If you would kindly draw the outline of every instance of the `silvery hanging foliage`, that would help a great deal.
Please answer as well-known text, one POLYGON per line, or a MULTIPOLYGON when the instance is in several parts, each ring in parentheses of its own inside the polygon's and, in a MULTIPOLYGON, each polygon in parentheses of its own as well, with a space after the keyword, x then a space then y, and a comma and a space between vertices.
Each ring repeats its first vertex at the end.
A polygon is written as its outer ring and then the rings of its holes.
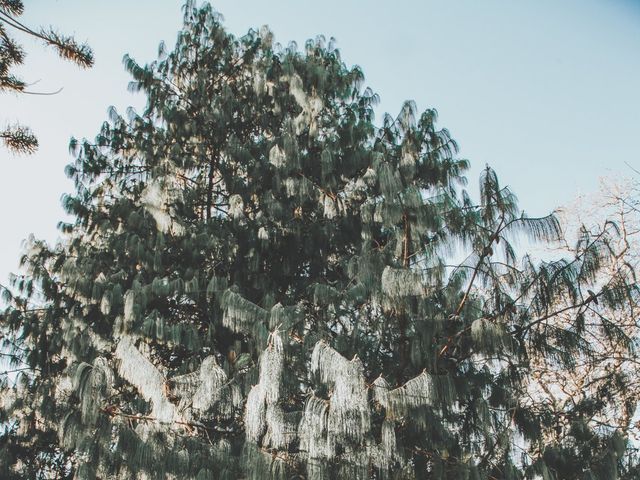
MULTIPOLYGON (((94 140, 72 140, 73 163, 66 169, 76 188, 63 202, 71 218, 55 247, 33 239, 23 259, 24 271, 8 290, 0 286, 7 307, 0 315, 1 351, 8 373, 0 376, 0 478, 153 479, 532 479, 637 478, 638 467, 628 440, 635 430, 638 383, 635 312, 638 296, 630 261, 630 231, 608 222, 596 232, 582 227, 566 254, 538 262, 516 250, 514 241, 523 234, 530 242, 555 241, 564 234, 555 215, 533 219, 522 213, 513 194, 489 167, 482 170, 477 200, 465 190, 467 166, 448 131, 437 126, 435 109, 420 113, 412 101, 401 106, 399 116, 373 117, 378 97, 365 85, 362 69, 344 64, 332 38, 316 37, 299 50, 293 42, 284 48, 265 27, 237 37, 226 31, 213 7, 186 1, 183 24, 174 49, 161 45, 158 60, 145 66, 126 56, 124 62, 133 79, 130 88, 148 99, 144 111, 111 112, 94 140)), ((15 5, 0 0, 0 14, 15 5)))

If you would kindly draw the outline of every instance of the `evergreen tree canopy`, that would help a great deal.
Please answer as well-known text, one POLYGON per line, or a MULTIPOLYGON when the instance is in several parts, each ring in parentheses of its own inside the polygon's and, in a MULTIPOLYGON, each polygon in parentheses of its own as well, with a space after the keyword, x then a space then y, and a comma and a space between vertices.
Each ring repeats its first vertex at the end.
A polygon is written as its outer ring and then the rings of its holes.
POLYGON ((480 197, 476 202, 464 191, 466 164, 447 130, 438 128, 434 109, 419 113, 412 101, 402 105, 399 115, 374 124, 375 93, 364 87, 361 69, 345 65, 333 43, 319 36, 302 47, 277 45, 266 27, 238 38, 228 33, 211 7, 186 3, 183 29, 172 52, 161 45, 158 60, 144 67, 125 56, 132 89, 147 95, 145 111, 111 112, 95 139, 70 142, 75 161, 66 168, 76 190, 63 201, 74 222, 60 225, 65 239, 54 248, 34 239, 22 261, 25 271, 4 294, 9 305, 1 317, 5 353, 20 373, 3 377, 0 473, 1 478, 197 478, 580 479, 631 474, 625 450, 636 402, 624 396, 625 371, 613 372, 604 387, 556 410, 531 385, 533 362, 567 370, 594 357, 590 334, 617 338, 633 356, 633 341, 607 314, 636 305, 632 271, 616 264, 615 227, 594 236, 584 230, 571 258, 544 262, 518 257, 511 243, 520 236, 532 241, 556 241, 563 234, 555 216, 529 218, 519 209, 514 195, 487 166, 480 179, 480 197), (614 410, 622 421, 614 427, 606 423, 614 410))

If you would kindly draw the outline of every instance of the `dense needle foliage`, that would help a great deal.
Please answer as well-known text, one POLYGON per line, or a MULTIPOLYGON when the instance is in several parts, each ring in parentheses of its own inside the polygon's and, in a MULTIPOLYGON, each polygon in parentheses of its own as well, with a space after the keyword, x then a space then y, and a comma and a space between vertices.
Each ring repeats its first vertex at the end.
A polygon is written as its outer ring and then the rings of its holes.
POLYGON ((266 27, 238 38, 225 31, 212 7, 186 3, 184 27, 172 52, 161 46, 158 61, 143 67, 125 56, 132 89, 147 95, 145 112, 111 113, 94 141, 71 141, 75 161, 66 170, 76 189, 63 203, 76 220, 60 226, 65 239, 54 248, 33 240, 23 260, 25 276, 16 277, 1 324, 6 353, 21 372, 3 379, 1 478, 289 478, 580 479, 632 475, 625 433, 637 405, 624 395, 625 371, 613 372, 605 384, 616 385, 555 410, 530 383, 533 361, 564 370, 593 357, 587 333, 615 337, 632 355, 632 339, 607 318, 607 312, 633 307, 635 296, 630 269, 614 269, 616 254, 609 239, 615 228, 596 236, 583 232, 571 258, 543 263, 517 257, 511 242, 521 236, 532 242, 557 240, 562 234, 556 217, 528 218, 488 166, 482 173, 478 202, 464 191, 467 162, 456 157, 456 145, 446 130, 437 128, 435 110, 420 113, 407 101, 396 118, 385 116, 377 127, 372 114, 378 97, 366 87, 361 69, 345 65, 333 43, 318 37, 303 47, 277 45, 266 27), (619 425, 605 423, 614 406, 619 425))

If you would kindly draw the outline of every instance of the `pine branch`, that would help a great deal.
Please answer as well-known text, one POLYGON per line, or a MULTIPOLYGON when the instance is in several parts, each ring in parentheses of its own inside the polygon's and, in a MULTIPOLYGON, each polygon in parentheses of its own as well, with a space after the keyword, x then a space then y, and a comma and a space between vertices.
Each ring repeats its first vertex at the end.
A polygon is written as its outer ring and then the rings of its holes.
POLYGON ((598 294, 583 301, 577 304, 567 306, 545 315, 530 322, 526 326, 516 328, 516 334, 522 335, 533 327, 551 318, 572 310, 579 309, 589 304, 593 299, 597 298, 598 294))
POLYGON ((471 279, 467 288, 454 314, 456 317, 460 314, 468 298, 470 292, 478 273, 479 269, 486 258, 494 253, 491 248, 491 244, 498 238, 505 219, 503 214, 496 230, 492 234, 483 249, 472 275, 471 279))
MULTIPOLYGON (((100 409, 101 412, 111 417, 120 417, 137 421, 154 422, 159 423, 161 421, 157 418, 152 416, 147 416, 136 414, 129 414, 119 411, 114 406, 108 406, 100 409)), ((234 434, 236 431, 232 429, 222 429, 211 426, 207 426, 201 423, 192 422, 188 422, 180 420, 174 420, 170 423, 177 425, 185 426, 191 429, 201 430, 205 430, 217 433, 226 434, 234 434)))
POLYGON ((30 154, 35 152, 38 147, 38 140, 29 128, 18 125, 14 125, 0 132, 0 137, 4 142, 5 146, 9 149, 17 153, 21 153, 30 154))
POLYGON ((61 57, 72 61, 82 68, 87 68, 93 66, 93 54, 90 48, 86 44, 78 45, 72 37, 63 36, 51 29, 48 31, 43 30, 38 32, 28 27, 7 13, 0 10, 0 21, 22 32, 42 40, 46 43, 56 48, 61 57))
POLYGON ((14 373, 25 371, 35 371, 42 372, 43 370, 39 368, 35 367, 21 367, 23 368, 18 368, 10 370, 0 371, 0 375, 8 375, 14 373))

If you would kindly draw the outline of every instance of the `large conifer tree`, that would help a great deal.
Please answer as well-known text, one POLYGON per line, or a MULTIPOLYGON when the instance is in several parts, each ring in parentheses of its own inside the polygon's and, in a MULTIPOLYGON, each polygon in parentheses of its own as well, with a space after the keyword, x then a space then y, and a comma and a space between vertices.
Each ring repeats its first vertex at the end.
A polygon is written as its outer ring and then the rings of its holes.
MULTIPOLYGON (((23 260, 25 274, 16 278, 1 322, 5 353, 20 372, 3 379, 1 478, 363 478, 414 479, 603 478, 629 472, 625 432, 636 405, 630 399, 621 408, 629 416, 622 428, 608 428, 603 420, 619 397, 615 388, 590 394, 559 412, 537 398, 529 380, 532 358, 561 369, 592 358, 588 336, 596 331, 625 341, 631 353, 631 339, 607 318, 607 312, 635 307, 631 272, 620 266, 602 283, 600 273, 615 263, 609 228, 596 236, 583 232, 572 258, 543 263, 517 258, 511 242, 522 233, 533 241, 553 241, 562 235, 556 217, 528 218, 518 209, 515 197, 488 167, 482 174, 477 203, 464 190, 467 162, 456 157, 456 145, 446 130, 436 128, 436 111, 418 112, 411 101, 377 127, 372 116, 377 96, 363 86, 362 71, 345 66, 333 44, 319 37, 303 47, 275 45, 267 28, 237 38, 224 31, 220 18, 207 4, 185 4, 185 22, 173 52, 161 48, 158 61, 144 67, 127 57, 124 62, 134 78, 130 88, 146 93, 145 112, 111 113, 94 141, 71 141, 75 162, 66 169, 76 188, 63 202, 75 221, 60 226, 65 239, 55 248, 33 240, 23 260)), ((626 372, 612 372, 611 384, 623 391, 626 372)))

